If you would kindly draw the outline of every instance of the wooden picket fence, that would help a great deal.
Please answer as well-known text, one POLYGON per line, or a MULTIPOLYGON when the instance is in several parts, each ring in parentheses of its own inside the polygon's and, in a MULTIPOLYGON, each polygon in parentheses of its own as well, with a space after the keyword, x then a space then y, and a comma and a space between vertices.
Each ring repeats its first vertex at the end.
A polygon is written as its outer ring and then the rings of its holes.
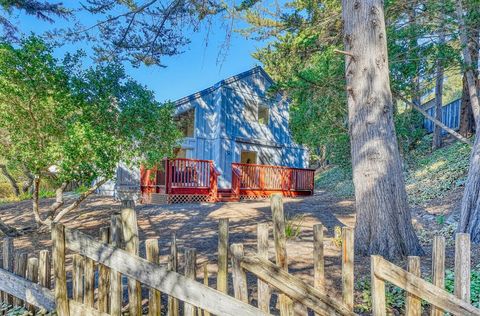
MULTIPOLYGON (((32 313, 41 309, 48 311, 56 310, 58 315, 120 315, 127 310, 129 315, 142 315, 146 309, 147 315, 194 316, 227 315, 306 315, 309 311, 319 315, 355 315, 354 310, 354 234, 352 228, 344 227, 341 235, 342 257, 342 295, 337 297, 327 292, 325 286, 324 248, 323 227, 320 223, 313 227, 313 248, 314 276, 311 284, 288 272, 288 262, 282 196, 274 195, 271 201, 275 263, 269 260, 268 252, 269 238, 269 223, 259 223, 257 229, 257 249, 253 252, 245 252, 242 244, 229 244, 229 219, 219 220, 217 270, 215 289, 210 286, 206 262, 197 265, 196 252, 194 248, 184 248, 183 274, 178 273, 179 268, 177 242, 174 234, 171 241, 168 262, 159 263, 159 243, 157 239, 145 240, 146 258, 139 257, 139 239, 135 209, 131 201, 124 202, 119 214, 112 215, 110 226, 100 229, 100 240, 58 224, 52 225, 52 257, 46 249, 41 251, 38 258, 27 258, 27 254, 14 251, 12 238, 3 239, 3 267, 0 271, 0 288, 2 301, 19 306, 25 305, 32 313), (203 270, 203 282, 196 281, 198 267, 203 270), (277 295, 277 310, 271 303, 273 294, 277 295), (254 282, 247 283, 247 274, 255 277, 254 282), (71 273, 67 274, 66 264, 71 262, 71 273), (123 292, 124 286, 128 291, 128 302, 123 292), (148 303, 144 311, 142 301, 147 299, 148 303), (53 292, 51 281, 52 268, 54 281, 53 292)), ((372 256, 371 269, 373 315, 386 315, 385 281, 406 290, 406 315, 422 315, 421 299, 432 304, 431 316, 442 315, 446 312, 456 315, 480 315, 480 310, 469 304, 470 270, 470 243, 468 234, 458 234, 456 238, 455 283, 455 296, 444 291, 445 263, 445 239, 436 236, 433 246, 433 283, 420 279, 420 258, 408 257, 408 272, 378 256, 372 256)))

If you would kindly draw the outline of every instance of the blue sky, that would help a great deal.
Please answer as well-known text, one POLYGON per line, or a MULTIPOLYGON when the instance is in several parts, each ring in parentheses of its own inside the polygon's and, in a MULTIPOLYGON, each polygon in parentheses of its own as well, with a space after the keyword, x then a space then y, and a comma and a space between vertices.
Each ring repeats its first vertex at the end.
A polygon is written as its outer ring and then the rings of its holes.
MULTIPOLYGON (((133 68, 129 64, 125 64, 127 71, 129 75, 155 92, 158 101, 174 100, 208 87, 225 78, 247 70, 261 64, 250 55, 265 44, 254 40, 248 40, 236 33, 231 34, 230 45, 225 58, 219 57, 219 52, 226 37, 226 32, 222 24, 221 17, 216 17, 213 21, 211 28, 207 33, 205 27, 197 32, 189 34, 191 41, 190 45, 186 46, 182 55, 164 58, 163 62, 167 68, 153 66, 147 67, 133 68), (205 39, 208 34, 208 40, 205 39)), ((20 24, 19 28, 26 33, 33 32, 40 34, 49 29, 66 25, 65 21, 59 20, 53 25, 30 16, 20 15, 16 18, 20 24)), ((72 51, 79 49, 89 50, 88 42, 75 45, 67 45, 55 52, 60 58, 67 51, 72 51)), ((90 21, 93 25, 94 20, 90 21)))

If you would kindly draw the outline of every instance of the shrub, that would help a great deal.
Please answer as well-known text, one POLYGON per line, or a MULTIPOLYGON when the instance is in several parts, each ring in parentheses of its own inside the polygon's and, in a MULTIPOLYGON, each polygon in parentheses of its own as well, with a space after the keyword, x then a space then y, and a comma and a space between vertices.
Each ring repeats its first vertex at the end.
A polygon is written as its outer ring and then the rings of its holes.
POLYGON ((305 215, 301 214, 298 214, 291 216, 288 213, 285 220, 285 230, 286 238, 289 239, 295 239, 299 237, 301 233, 301 229, 304 219, 305 215))
POLYGON ((316 175, 315 183, 318 189, 324 189, 332 192, 339 197, 350 197, 354 195, 354 190, 352 178, 352 173, 350 169, 337 166, 334 166, 316 175))

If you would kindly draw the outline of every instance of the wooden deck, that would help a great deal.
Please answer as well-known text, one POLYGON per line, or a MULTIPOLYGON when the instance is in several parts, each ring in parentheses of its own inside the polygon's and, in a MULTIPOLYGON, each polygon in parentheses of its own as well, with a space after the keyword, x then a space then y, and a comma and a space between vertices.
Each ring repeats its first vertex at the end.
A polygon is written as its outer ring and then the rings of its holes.
POLYGON ((192 159, 176 158, 178 159, 164 159, 155 169, 147 169, 141 166, 141 187, 142 199, 144 203, 168 203, 201 202, 236 201, 244 199, 266 198, 275 193, 281 193, 285 196, 290 197, 312 195, 314 190, 314 170, 267 165, 232 163, 232 189, 218 189, 217 182, 219 174, 214 166, 213 161, 192 159))

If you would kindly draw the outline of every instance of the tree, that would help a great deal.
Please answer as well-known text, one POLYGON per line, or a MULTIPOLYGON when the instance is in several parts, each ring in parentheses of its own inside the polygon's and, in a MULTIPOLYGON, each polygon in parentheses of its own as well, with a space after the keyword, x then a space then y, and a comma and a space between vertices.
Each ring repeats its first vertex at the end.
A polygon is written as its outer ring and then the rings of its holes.
MULTIPOLYGON (((435 85, 435 118, 440 121, 442 121, 443 99, 444 70, 444 61, 441 55, 437 57, 437 59, 435 85)), ((435 149, 442 147, 442 130, 438 125, 434 125, 433 139, 432 144, 432 148, 435 149)), ((441 46, 445 45, 445 23, 441 23, 440 27, 439 36, 439 45, 441 46)), ((441 13, 440 18, 443 22, 445 18, 445 1, 441 1, 441 13)))
POLYGON ((356 245, 359 252, 365 254, 380 254, 387 257, 421 254, 422 250, 413 228, 410 214, 402 171, 402 167, 393 120, 393 105, 390 84, 383 0, 367 0, 363 1, 343 0, 344 37, 346 54, 346 81, 349 115, 349 127, 351 146, 353 177, 354 182, 357 218, 356 225, 356 245))
POLYGON ((52 3, 45 1, 31 0, 27 1, 9 0, 1 0, 0 5, 3 11, 0 11, 0 26, 3 29, 3 33, 0 37, 1 41, 14 41, 19 40, 17 36, 19 31, 17 25, 10 20, 15 11, 19 11, 29 15, 35 16, 39 19, 52 23, 54 22, 54 18, 58 17, 65 18, 70 16, 71 12, 60 3, 56 2, 52 3))
POLYGON ((469 46, 468 33, 466 20, 463 9, 463 1, 457 0, 457 12, 460 28, 460 33, 462 48, 462 52, 465 65, 465 72, 466 83, 468 87, 468 93, 476 128, 475 140, 470 158, 470 162, 468 174, 461 205, 459 231, 469 233, 473 242, 480 242, 480 152, 480 130, 479 126, 480 120, 480 101, 478 97, 477 76, 474 65, 478 65, 478 61, 473 60, 469 46))
POLYGON ((25 166, 34 177, 33 212, 37 223, 46 225, 60 220, 66 214, 75 208, 101 185, 114 176, 117 165, 121 162, 129 164, 144 162, 150 166, 165 156, 171 156, 180 136, 173 119, 173 108, 171 104, 162 105, 155 101, 153 93, 126 76, 122 66, 115 64, 98 65, 85 71, 80 69, 78 55, 68 55, 63 64, 52 57, 51 47, 37 37, 29 37, 17 48, 5 43, 0 46, 0 132, 3 136, 1 158, 10 163, 25 166), (41 181, 50 181, 56 188, 56 201, 50 206, 45 218, 40 212, 38 202, 41 181), (66 207, 64 199, 64 192, 70 182, 82 183, 89 188, 66 207))

